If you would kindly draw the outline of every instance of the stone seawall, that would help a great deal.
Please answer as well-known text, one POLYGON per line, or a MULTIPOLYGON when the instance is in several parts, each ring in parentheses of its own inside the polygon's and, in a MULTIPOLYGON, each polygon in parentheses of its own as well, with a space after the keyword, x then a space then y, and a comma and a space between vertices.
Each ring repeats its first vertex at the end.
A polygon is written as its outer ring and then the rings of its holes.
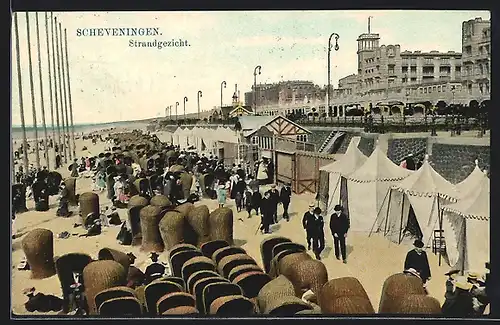
MULTIPOLYGON (((490 150, 489 137, 481 138, 474 137, 473 134, 456 137, 450 137, 450 132, 443 132, 432 138, 429 133, 387 134, 383 135, 387 138, 387 155, 390 160, 397 164, 411 153, 419 160, 423 160, 426 153, 429 154, 429 162, 437 172, 449 181, 455 184, 460 182, 466 178, 472 171, 475 165, 474 161, 478 159, 480 168, 490 171, 490 150)), ((334 154, 344 154, 353 136, 357 136, 361 137, 358 147, 362 153, 368 156, 373 152, 380 135, 376 134, 366 133, 359 129, 342 129, 346 134, 338 140, 335 146, 334 154)), ((324 127, 310 127, 308 128, 312 133, 328 134, 335 129, 324 127)), ((318 150, 322 143, 318 143, 318 150)), ((321 137, 317 136, 317 141, 321 137)))

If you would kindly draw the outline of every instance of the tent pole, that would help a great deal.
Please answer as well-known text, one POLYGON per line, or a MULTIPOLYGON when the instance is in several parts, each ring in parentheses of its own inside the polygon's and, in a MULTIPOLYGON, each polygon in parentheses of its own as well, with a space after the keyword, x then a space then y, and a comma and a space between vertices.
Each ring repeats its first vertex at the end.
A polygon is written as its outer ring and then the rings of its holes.
POLYGON ((466 264, 465 262, 466 256, 466 228, 466 220, 467 220, 464 216, 463 221, 463 237, 462 235, 463 240, 463 244, 462 261, 462 266, 461 275, 463 276, 465 272, 465 268, 466 264))
POLYGON ((401 206, 401 218, 399 234, 399 239, 398 244, 401 244, 402 238, 402 234, 403 218, 404 206, 405 198, 405 194, 403 191, 403 196, 401 206))
POLYGON ((439 250, 438 265, 441 266, 441 259, 442 255, 441 251, 442 245, 441 239, 442 241, 442 237, 441 235, 443 230, 442 227, 443 218, 443 214, 440 208, 440 203, 439 196, 437 196, 438 215, 439 219, 439 231, 440 237, 439 246, 439 250))
POLYGON ((386 236, 387 232, 387 227, 389 214, 391 201, 392 195, 392 189, 390 189, 389 196, 387 211, 386 216, 384 228, 384 236, 386 236))
POLYGON ((369 233, 369 236, 367 237, 370 237, 374 229, 378 219, 383 206, 386 200, 388 195, 391 195, 389 194, 391 190, 390 188, 388 192, 386 192, 384 199, 380 208, 377 213, 376 219, 375 220, 369 233))

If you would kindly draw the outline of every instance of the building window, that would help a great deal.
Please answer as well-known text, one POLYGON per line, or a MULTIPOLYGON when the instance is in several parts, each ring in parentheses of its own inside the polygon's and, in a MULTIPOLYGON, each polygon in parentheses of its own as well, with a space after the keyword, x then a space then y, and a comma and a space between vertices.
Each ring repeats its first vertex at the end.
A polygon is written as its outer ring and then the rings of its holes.
POLYGON ((256 136, 253 136, 251 140, 253 145, 255 145, 259 142, 258 141, 256 136))
POLYGON ((410 67, 410 73, 412 73, 413 74, 417 72, 417 71, 415 66, 411 66, 413 67, 410 67))
POLYGON ((424 93, 423 92, 423 88, 420 88, 420 94, 424 93))
POLYGON ((484 64, 485 72, 487 74, 489 74, 489 63, 485 63, 487 64, 484 64))
POLYGON ((483 94, 483 84, 481 83, 479 83, 479 89, 481 94, 483 94))
POLYGON ((455 69, 456 72, 459 73, 461 72, 461 66, 456 66, 455 69))
POLYGON ((468 92, 471 96, 472 92, 472 84, 468 84, 468 92))
POLYGON ((427 94, 427 88, 424 88, 424 93, 427 94))
POLYGON ((388 47, 388 55, 389 57, 393 57, 394 55, 394 50, 391 46, 389 49, 388 47))
POLYGON ((442 88, 442 92, 445 92, 446 90, 446 85, 443 85, 442 88))
POLYGON ((489 84, 487 83, 485 83, 485 93, 488 94, 489 94, 489 84))
POLYGON ((431 58, 427 58, 424 60, 424 64, 432 65, 433 63, 433 59, 431 58))
POLYGON ((405 66, 403 67, 402 68, 402 73, 407 73, 408 72, 408 68, 409 67, 405 66))
POLYGON ((436 86, 433 86, 432 89, 433 92, 437 91, 436 90, 436 86))
POLYGON ((484 72, 484 69, 482 64, 479 64, 479 69, 481 76, 484 72))
POLYGON ((438 86, 437 89, 438 92, 441 92, 441 86, 438 86))
POLYGON ((413 78, 410 78, 411 83, 412 82, 416 82, 417 78, 415 77, 411 77, 413 78))
POLYGON ((471 55, 472 53, 472 46, 466 46, 465 49, 465 51, 467 55, 471 55))

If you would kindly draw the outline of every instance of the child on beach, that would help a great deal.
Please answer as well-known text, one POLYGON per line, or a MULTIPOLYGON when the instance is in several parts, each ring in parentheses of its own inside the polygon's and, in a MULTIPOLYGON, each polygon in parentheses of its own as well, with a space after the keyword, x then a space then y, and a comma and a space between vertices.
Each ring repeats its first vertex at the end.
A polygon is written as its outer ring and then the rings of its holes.
POLYGON ((222 184, 220 185, 219 185, 217 193, 217 199, 219 204, 219 208, 224 207, 224 205, 226 202, 227 195, 227 191, 226 187, 222 184))

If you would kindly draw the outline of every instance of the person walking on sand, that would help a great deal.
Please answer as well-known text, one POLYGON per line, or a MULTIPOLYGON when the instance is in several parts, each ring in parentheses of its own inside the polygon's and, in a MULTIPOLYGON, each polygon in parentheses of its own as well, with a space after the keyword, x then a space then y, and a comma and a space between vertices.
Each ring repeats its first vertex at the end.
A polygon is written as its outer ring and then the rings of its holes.
POLYGON ((321 214, 322 210, 318 207, 316 207, 313 212, 314 219, 313 224, 314 222, 314 227, 312 235, 313 247, 313 251, 317 260, 321 260, 320 254, 323 250, 325 246, 324 229, 324 220, 321 214))
POLYGON ((308 251, 309 249, 310 251, 312 242, 314 230, 314 212, 315 204, 311 202, 309 205, 309 211, 306 212, 303 217, 302 221, 303 227, 306 231, 306 238, 308 246, 308 251))
POLYGON ((428 259, 425 251, 423 250, 424 244, 421 240, 418 239, 414 241, 414 248, 407 253, 404 265, 404 269, 412 268, 416 270, 420 276, 423 282, 425 287, 426 282, 431 279, 431 274, 428 259))
POLYGON ((273 220, 273 204, 271 196, 271 193, 269 191, 265 192, 265 193, 261 203, 261 213, 262 217, 261 222, 261 227, 260 229, 262 230, 263 234, 269 234, 271 233, 269 228, 273 220))
POLYGON ((343 211, 343 207, 337 204, 334 208, 334 212, 331 217, 330 224, 330 229, 334 238, 334 249, 336 258, 339 260, 341 255, 344 264, 348 263, 347 262, 346 249, 346 239, 348 231, 350 227, 350 223, 347 215, 343 211))
POLYGON ((226 188, 224 184, 220 184, 218 187, 217 194, 217 198, 219 206, 219 208, 224 207, 224 204, 225 206, 227 196, 227 192, 226 188))
POLYGON ((280 192, 280 202, 282 203, 283 207, 283 217, 286 221, 290 220, 288 212, 289 204, 290 206, 291 196, 291 189, 288 183, 285 183, 280 192))

